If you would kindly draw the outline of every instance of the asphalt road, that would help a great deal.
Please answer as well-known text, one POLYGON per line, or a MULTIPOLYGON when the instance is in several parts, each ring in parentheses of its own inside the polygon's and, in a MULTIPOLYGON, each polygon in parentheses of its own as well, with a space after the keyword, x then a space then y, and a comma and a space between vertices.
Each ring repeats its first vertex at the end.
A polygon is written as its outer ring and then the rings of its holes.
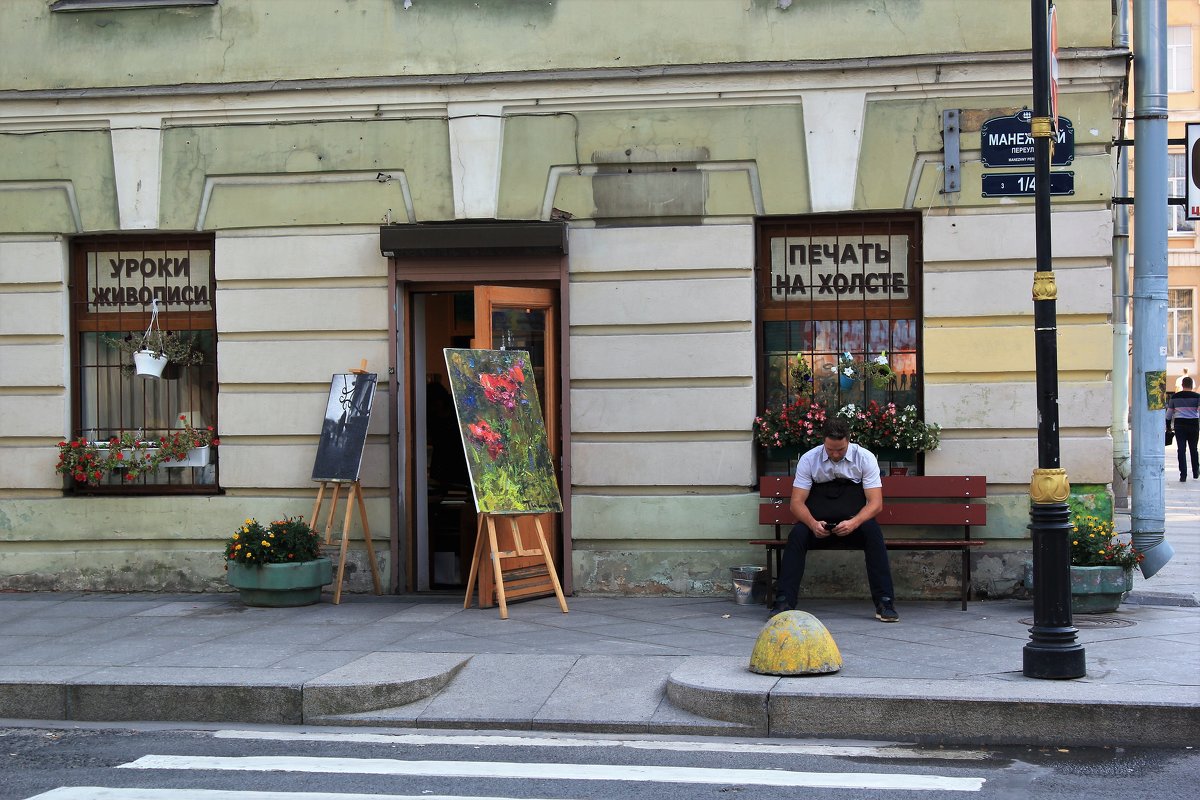
POLYGON ((657 736, 631 737, 564 734, 282 727, 190 729, 186 726, 45 727, 0 721, 0 800, 382 800, 386 798, 687 798, 691 800, 726 800, 737 796, 842 800, 849 798, 1087 798, 1091 800, 1192 796, 1200 758, 1194 750, 1016 748, 950 749, 893 744, 789 739, 743 740, 657 736))

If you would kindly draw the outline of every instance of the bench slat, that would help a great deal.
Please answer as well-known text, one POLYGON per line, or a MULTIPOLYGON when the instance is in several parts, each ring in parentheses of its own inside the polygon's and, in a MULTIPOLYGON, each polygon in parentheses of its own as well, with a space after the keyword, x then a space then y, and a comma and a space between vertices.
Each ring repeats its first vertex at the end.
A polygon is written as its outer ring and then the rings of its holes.
MULTIPOLYGON (((981 503, 942 503, 886 503, 875 521, 882 525, 985 525, 987 520, 987 506, 981 503)), ((796 520, 788 505, 783 503, 765 503, 759 505, 759 523, 773 525, 794 525, 796 520)))
MULTIPOLYGON (((888 498, 986 498, 986 476, 882 476, 884 495, 888 498)), ((772 476, 759 477, 760 488, 759 495, 764 498, 790 498, 794 479, 790 476, 772 476)))
MULTIPOLYGON (((890 549, 934 549, 945 550, 980 547, 986 545, 986 541, 978 540, 935 540, 913 539, 885 539, 885 545, 890 549)), ((750 540, 749 545, 762 546, 769 548, 779 548, 786 545, 787 539, 750 540)))

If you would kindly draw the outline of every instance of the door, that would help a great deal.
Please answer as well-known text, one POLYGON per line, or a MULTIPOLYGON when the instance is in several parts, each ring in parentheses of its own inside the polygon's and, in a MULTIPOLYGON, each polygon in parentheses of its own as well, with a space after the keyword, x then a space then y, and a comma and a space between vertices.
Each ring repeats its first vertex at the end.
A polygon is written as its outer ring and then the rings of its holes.
MULTIPOLYGON (((470 346, 475 349, 527 350, 533 371, 553 462, 561 466, 561 446, 559 410, 559 361, 555 335, 558 326, 556 292, 550 289, 497 286, 475 286, 474 337, 470 346)), ((558 514, 539 515, 542 528, 546 534, 554 563, 561 569, 558 514)), ((536 546, 537 538, 532 517, 521 517, 520 534, 526 547, 536 546)), ((485 562, 481 575, 480 595, 483 602, 490 605, 492 590, 490 563, 485 562)), ((504 571, 538 567, 542 563, 540 557, 506 559, 504 571)), ((510 549, 512 543, 506 526, 499 526, 508 542, 501 542, 500 549, 510 549)), ((558 474, 560 496, 562 491, 560 468, 558 474)))

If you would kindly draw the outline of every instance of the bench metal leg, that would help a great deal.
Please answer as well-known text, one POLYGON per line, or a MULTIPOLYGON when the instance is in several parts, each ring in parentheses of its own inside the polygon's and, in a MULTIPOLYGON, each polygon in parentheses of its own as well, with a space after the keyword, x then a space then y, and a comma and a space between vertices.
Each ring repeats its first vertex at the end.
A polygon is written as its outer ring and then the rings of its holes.
POLYGON ((961 610, 967 610, 967 606, 971 584, 971 575, 970 552, 969 548, 964 547, 961 552, 962 564, 960 574, 962 586, 961 589, 961 610))

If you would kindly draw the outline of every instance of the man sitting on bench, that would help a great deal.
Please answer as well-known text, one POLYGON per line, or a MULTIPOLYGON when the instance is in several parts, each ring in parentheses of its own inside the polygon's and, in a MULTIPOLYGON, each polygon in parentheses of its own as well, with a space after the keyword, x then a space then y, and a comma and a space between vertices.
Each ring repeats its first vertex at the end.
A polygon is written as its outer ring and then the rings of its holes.
POLYGON ((824 443, 804 453, 798 461, 789 508, 798 521, 791 531, 783 554, 772 615, 795 608, 808 550, 826 548, 835 545, 863 548, 868 578, 878 620, 885 622, 897 622, 899 618, 893 604, 893 587, 888 556, 881 528, 874 519, 883 508, 882 484, 877 458, 869 451, 849 441, 849 424, 844 420, 835 418, 827 421, 823 431, 824 443))

